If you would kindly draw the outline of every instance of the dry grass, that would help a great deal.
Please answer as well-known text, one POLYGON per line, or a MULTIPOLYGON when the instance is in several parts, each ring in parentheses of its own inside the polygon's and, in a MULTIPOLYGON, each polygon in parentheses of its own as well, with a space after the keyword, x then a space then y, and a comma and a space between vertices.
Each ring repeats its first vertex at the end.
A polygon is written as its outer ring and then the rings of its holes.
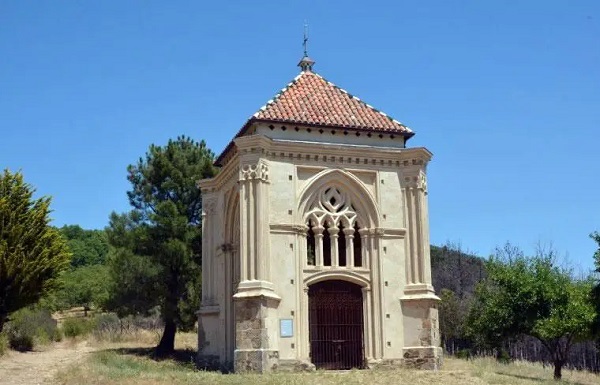
MULTIPOLYGON (((470 361, 449 358, 445 360, 443 371, 433 372, 402 369, 392 370, 357 370, 340 372, 320 371, 313 373, 273 373, 264 375, 248 374, 224 374, 196 370, 192 362, 184 360, 173 360, 155 361, 150 356, 148 348, 156 343, 156 336, 150 333, 142 337, 142 341, 127 341, 116 343, 94 342, 102 350, 92 355, 85 363, 59 372, 55 381, 62 385, 88 384, 93 385, 176 385, 192 384, 229 385, 235 384, 298 385, 321 385, 358 384, 391 385, 397 384, 420 385, 504 384, 509 385, 557 384, 552 379, 552 368, 530 363, 521 362, 505 365, 499 364, 492 359, 478 359, 470 361)), ((584 385, 600 384, 600 376, 589 373, 564 370, 562 383, 584 385)), ((183 349, 189 354, 196 345, 196 335, 180 333, 177 340, 177 349, 183 349)))

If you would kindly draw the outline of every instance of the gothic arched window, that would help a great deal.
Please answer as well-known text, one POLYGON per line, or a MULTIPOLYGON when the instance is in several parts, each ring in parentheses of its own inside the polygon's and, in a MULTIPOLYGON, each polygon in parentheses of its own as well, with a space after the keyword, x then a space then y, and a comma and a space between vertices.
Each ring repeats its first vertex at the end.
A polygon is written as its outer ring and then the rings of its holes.
POLYGON ((336 187, 325 187, 314 197, 306 215, 307 221, 307 254, 306 261, 307 265, 318 266, 362 267, 362 240, 359 232, 361 228, 357 221, 359 217, 349 195, 336 187))

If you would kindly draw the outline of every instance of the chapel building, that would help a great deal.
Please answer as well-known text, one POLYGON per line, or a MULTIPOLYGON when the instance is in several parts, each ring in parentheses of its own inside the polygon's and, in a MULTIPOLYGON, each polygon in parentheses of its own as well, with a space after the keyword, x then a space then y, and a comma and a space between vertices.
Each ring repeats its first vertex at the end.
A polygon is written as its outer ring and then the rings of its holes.
POLYGON ((306 56, 300 62, 301 73, 248 120, 215 162, 222 169, 216 177, 198 182, 203 196, 202 301, 198 316, 198 361, 202 365, 232 368, 235 372, 252 371, 370 368, 382 365, 401 365, 431 369, 439 367, 442 358, 438 325, 438 300, 431 283, 426 167, 432 155, 426 148, 408 148, 405 143, 415 134, 412 130, 313 72, 314 61, 306 56))

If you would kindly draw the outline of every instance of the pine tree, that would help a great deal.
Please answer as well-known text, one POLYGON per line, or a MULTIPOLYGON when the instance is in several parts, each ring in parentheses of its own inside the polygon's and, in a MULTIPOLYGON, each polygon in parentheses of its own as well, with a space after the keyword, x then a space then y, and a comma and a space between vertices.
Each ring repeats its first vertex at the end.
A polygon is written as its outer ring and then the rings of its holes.
POLYGON ((144 159, 140 158, 137 164, 128 166, 128 179, 133 187, 127 194, 133 209, 130 213, 122 215, 112 214, 108 231, 109 241, 116 250, 109 260, 113 266, 110 270, 116 283, 109 303, 121 313, 138 311, 159 305, 165 326, 163 334, 156 351, 160 357, 174 352, 174 340, 177 329, 193 322, 189 309, 198 309, 198 287, 201 275, 201 193, 196 184, 198 180, 214 176, 216 171, 212 164, 214 156, 203 141, 199 143, 187 137, 179 137, 175 140, 170 140, 166 146, 151 145, 144 159), (136 306, 132 306, 123 299, 130 299, 136 306), (130 266, 129 271, 123 271, 123 266, 130 266))

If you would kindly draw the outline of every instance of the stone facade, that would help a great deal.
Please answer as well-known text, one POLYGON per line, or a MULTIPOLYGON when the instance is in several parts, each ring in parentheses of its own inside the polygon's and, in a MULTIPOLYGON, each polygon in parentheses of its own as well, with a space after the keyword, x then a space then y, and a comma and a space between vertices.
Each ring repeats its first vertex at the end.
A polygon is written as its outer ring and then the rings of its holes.
POLYGON ((308 290, 311 285, 326 280, 344 281, 362 287, 364 367, 382 367, 401 364, 427 369, 439 368, 442 358, 438 325, 437 299, 431 286, 426 169, 432 153, 423 148, 405 148, 406 137, 389 133, 357 135, 345 129, 303 124, 286 124, 251 120, 220 158, 222 168, 217 177, 199 182, 203 195, 203 256, 202 305, 199 311, 199 362, 244 371, 264 372, 275 370, 314 370, 311 357, 308 290))

